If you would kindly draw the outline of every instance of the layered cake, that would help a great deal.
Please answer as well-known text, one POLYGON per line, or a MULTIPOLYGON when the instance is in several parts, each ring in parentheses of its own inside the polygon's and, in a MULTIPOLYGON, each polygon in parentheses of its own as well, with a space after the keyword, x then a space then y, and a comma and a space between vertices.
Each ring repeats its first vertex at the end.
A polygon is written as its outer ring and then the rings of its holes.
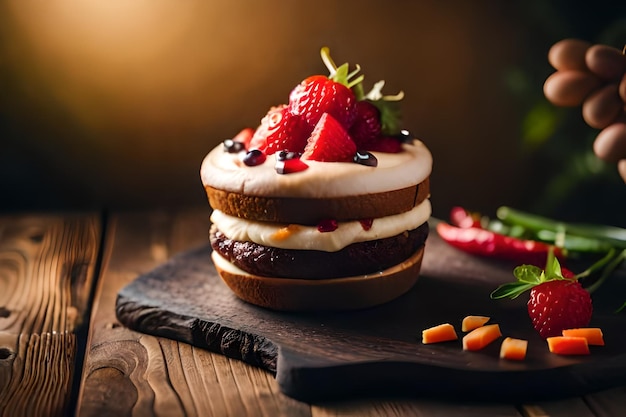
POLYGON ((384 83, 379 82, 365 95, 359 68, 349 73, 348 63, 337 68, 324 47, 321 55, 330 72, 329 76, 318 75, 307 78, 294 88, 287 103, 270 109, 256 129, 246 128, 211 151, 202 162, 201 178, 212 208, 210 238, 213 262, 221 278, 236 295, 247 302, 272 309, 295 311, 357 309, 385 303, 407 292, 417 282, 428 231, 428 220, 431 214, 429 181, 433 158, 425 145, 400 128, 397 106, 403 95, 385 96, 381 91, 384 83))

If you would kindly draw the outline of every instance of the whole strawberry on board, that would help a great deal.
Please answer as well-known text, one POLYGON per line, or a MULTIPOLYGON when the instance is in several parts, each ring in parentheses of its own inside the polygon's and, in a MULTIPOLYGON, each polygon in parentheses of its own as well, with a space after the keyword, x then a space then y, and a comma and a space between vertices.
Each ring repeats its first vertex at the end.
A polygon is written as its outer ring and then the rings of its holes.
POLYGON ((490 294, 492 299, 515 298, 530 289, 530 296, 527 304, 529 316, 536 331, 544 338, 561 335, 562 330, 589 326, 593 309, 590 293, 584 288, 573 273, 561 267, 557 258, 550 252, 545 270, 533 265, 523 265, 516 267, 513 273, 517 279, 517 282, 503 284, 490 294))

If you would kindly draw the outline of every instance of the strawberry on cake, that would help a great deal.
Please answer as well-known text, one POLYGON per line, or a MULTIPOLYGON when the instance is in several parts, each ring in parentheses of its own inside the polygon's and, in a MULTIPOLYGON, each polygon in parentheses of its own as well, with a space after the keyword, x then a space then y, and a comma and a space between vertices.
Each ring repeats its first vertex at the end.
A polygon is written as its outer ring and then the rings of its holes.
POLYGON ((306 78, 292 90, 287 104, 271 107, 256 130, 247 128, 211 151, 202 162, 201 178, 212 208, 210 238, 213 262, 223 281, 243 300, 267 308, 292 311, 341 310, 369 307, 387 302, 407 292, 417 281, 428 232, 428 220, 431 214, 429 182, 433 159, 426 145, 400 129, 397 105, 403 94, 388 96, 382 95, 383 81, 377 84, 365 95, 358 67, 350 73, 348 63, 337 67, 330 57, 327 48, 322 48, 321 55, 330 72, 329 76, 316 75, 306 78))

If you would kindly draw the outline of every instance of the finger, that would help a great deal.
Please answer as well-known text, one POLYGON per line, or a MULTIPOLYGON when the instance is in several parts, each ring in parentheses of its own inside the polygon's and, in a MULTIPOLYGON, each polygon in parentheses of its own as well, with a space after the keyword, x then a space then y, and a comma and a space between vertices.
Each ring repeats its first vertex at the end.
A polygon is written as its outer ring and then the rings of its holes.
POLYGON ((615 163, 626 158, 626 123, 622 122, 612 124, 601 131, 596 138, 593 145, 593 150, 598 157, 608 162, 615 163))

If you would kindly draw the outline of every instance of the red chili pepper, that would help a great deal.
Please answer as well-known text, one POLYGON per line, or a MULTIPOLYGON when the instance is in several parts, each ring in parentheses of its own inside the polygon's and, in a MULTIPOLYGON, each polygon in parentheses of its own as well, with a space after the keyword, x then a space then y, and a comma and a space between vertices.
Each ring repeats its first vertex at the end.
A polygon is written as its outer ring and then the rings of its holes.
POLYGON ((468 211, 462 207, 456 206, 451 209, 450 214, 450 222, 455 226, 462 228, 466 228, 473 227, 482 228, 480 216, 478 213, 473 213, 468 211))
POLYGON ((438 233, 444 241, 452 246, 471 254, 502 259, 511 260, 522 263, 536 265, 540 267, 544 267, 549 251, 553 248, 555 256, 561 260, 563 259, 563 252, 558 248, 542 242, 531 240, 524 240, 500 234, 484 229, 475 227, 463 228, 453 226, 444 222, 439 222, 436 227, 438 233))

